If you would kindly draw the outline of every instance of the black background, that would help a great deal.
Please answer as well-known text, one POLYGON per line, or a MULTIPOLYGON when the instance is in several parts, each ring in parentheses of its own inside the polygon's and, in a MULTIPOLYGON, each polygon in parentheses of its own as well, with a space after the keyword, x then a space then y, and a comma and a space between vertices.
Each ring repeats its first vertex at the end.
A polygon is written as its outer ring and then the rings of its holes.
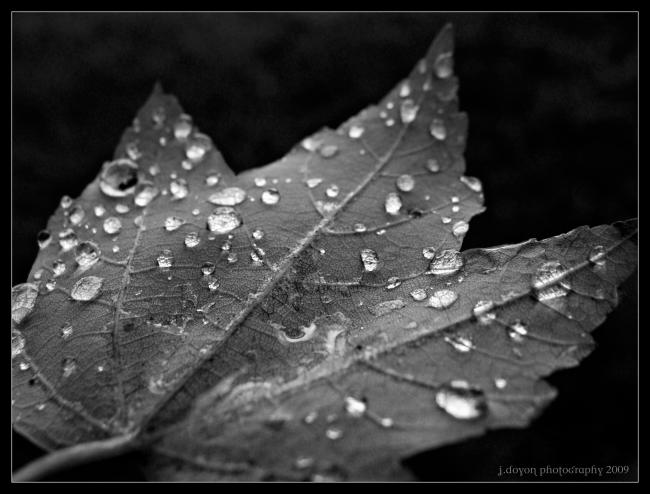
MULTIPOLYGON (((471 119, 466 157, 469 174, 483 179, 487 211, 473 220, 463 248, 489 246, 557 235, 584 224, 595 225, 637 216, 637 49, 638 27, 636 14, 26 14, 13 14, 13 105, 12 256, 13 284, 24 282, 37 252, 36 236, 65 193, 75 198, 92 181, 158 79, 166 91, 174 93, 202 131, 209 134, 235 171, 263 165, 283 156, 296 142, 325 125, 334 127, 381 97, 410 71, 444 23, 453 21, 456 29, 456 72, 461 79, 460 103, 471 119)), ((548 380, 559 389, 559 397, 529 429, 492 431, 480 438, 415 456, 405 462, 420 480, 521 480, 498 476, 499 466, 631 466, 629 476, 575 477, 570 480, 629 480, 637 478, 637 312, 636 279, 623 285, 620 305, 595 334, 599 347, 576 369, 558 372, 548 380)), ((140 480, 137 454, 60 474, 57 480, 140 480)), ((14 469, 43 453, 14 433, 13 438, 14 469)), ((558 477, 526 477, 522 480, 562 480, 558 477)))

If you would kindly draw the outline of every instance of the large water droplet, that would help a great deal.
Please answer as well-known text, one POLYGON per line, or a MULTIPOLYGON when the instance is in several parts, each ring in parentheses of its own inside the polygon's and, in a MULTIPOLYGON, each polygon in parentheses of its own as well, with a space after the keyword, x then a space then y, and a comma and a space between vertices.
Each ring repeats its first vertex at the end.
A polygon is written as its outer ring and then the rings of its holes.
POLYGON ((487 412, 487 400, 483 391, 479 388, 470 386, 466 381, 453 381, 442 387, 436 394, 435 400, 437 405, 451 416, 457 419, 464 420, 478 419, 484 416, 487 412))
POLYGON ((407 99, 402 102, 400 109, 400 115, 401 119, 404 124, 408 124, 412 122, 416 119, 419 108, 412 99, 407 99))
POLYGON ((446 79, 453 75, 453 53, 441 53, 436 59, 434 63, 434 71, 437 77, 442 79, 446 79))
POLYGON ((463 267, 464 263, 463 257, 459 251, 451 249, 447 249, 438 254, 430 263, 429 272, 435 275, 448 275, 456 273, 463 267))
POLYGON ((169 189, 173 199, 178 200, 184 199, 189 193, 189 188, 185 179, 179 178, 175 178, 170 182, 169 189))
POLYGON ((90 241, 83 241, 75 248, 75 259, 81 270, 87 269, 93 265, 99 260, 101 253, 98 245, 90 241))
POLYGON ((157 257, 156 261, 159 267, 163 269, 167 269, 171 268, 174 259, 173 252, 169 249, 164 249, 157 257))
POLYGON ((396 181, 396 185, 399 190, 403 192, 408 192, 412 191, 415 185, 415 182, 412 176, 408 174, 403 174, 398 177, 396 181))
POLYGON ((262 194, 261 199, 264 204, 269 205, 273 205, 277 204, 280 200, 280 194, 278 190, 274 188, 265 190, 262 194))
POLYGON ((390 193, 386 196, 385 203, 385 210, 387 214, 394 215, 398 215, 400 210, 402 206, 402 202, 400 196, 396 193, 390 193))
POLYGON ((434 292, 433 294, 429 299, 428 305, 436 309, 445 309, 452 305, 458 298, 458 294, 450 290, 444 289, 434 292))
POLYGON ((119 233, 122 227, 121 220, 116 217, 109 217, 104 220, 103 224, 103 228, 106 233, 110 235, 119 233))
POLYGON ((166 218, 164 225, 165 230, 168 231, 174 231, 181 227, 185 222, 182 218, 172 216, 166 218))
POLYGON ((129 159, 118 159, 114 161, 105 163, 102 170, 99 183, 101 191, 105 194, 111 197, 123 197, 133 193, 138 182, 138 165, 129 159))
POLYGON ((446 139, 447 133, 446 126, 444 120, 438 118, 434 118, 431 123, 429 129, 431 134, 434 138, 438 140, 442 140, 446 139))
POLYGON ((208 201, 213 204, 221 206, 234 206, 242 203, 246 198, 246 191, 238 187, 228 187, 215 192, 209 196, 208 201))
POLYGON ((181 116, 179 120, 175 122, 173 129, 174 136, 176 140, 181 141, 185 141, 190 135, 192 131, 192 125, 191 121, 188 116, 181 116))
POLYGON ((78 238, 74 230, 70 229, 65 229, 59 233, 59 243, 63 250, 67 251, 75 247, 78 243, 78 238))
POLYGON ((39 249, 43 249, 47 247, 51 242, 52 237, 49 231, 45 230, 41 230, 37 235, 37 241, 39 248, 39 249))
POLYGON ((219 234, 223 234, 228 233, 242 225, 242 220, 236 209, 229 207, 218 207, 207 217, 207 226, 209 231, 218 233, 219 234))
POLYGON ((82 278, 75 283, 71 290, 71 296, 74 300, 81 301, 89 301, 94 299, 99 294, 104 280, 102 278, 94 276, 88 276, 82 278))
POLYGON ((362 417, 365 414, 367 407, 366 403, 351 396, 347 396, 345 399, 345 409, 348 414, 353 417, 356 418, 362 417))
POLYGON ((138 184, 135 191, 134 202, 138 207, 145 207, 158 195, 159 191, 157 187, 152 183, 148 182, 138 184))
POLYGON ((36 284, 28 283, 23 283, 13 287, 11 295, 12 305, 12 319, 16 324, 20 324, 33 310, 38 294, 38 287, 36 284))
POLYGON ((377 253, 371 249, 362 249, 360 255, 364 268, 365 272, 372 272, 376 270, 379 262, 377 253))
POLYGON ((200 241, 200 237, 198 233, 199 232, 192 231, 194 232, 190 232, 185 236, 184 241, 185 246, 189 248, 193 248, 199 245, 200 241))

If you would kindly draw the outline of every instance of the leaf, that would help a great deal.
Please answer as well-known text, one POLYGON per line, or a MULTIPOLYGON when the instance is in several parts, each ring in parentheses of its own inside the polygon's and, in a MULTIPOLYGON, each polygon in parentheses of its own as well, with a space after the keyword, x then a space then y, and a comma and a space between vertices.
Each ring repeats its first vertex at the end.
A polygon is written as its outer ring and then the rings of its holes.
POLYGON ((484 208, 480 181, 463 175, 467 119, 457 108, 450 27, 437 37, 426 58, 379 105, 368 108, 333 131, 326 128, 305 140, 280 161, 234 176, 207 137, 199 133, 174 99, 157 88, 119 144, 114 159, 76 201, 65 200, 50 221, 28 283, 12 291, 14 394, 14 428, 48 450, 105 440, 150 450, 150 477, 194 479, 315 478, 378 478, 399 474, 392 464, 403 455, 476 435, 489 428, 525 425, 555 394, 540 378, 559 368, 575 365, 591 348, 589 333, 616 303, 616 286, 635 269, 634 223, 580 229, 545 241, 458 253, 470 219, 484 208), (530 284, 539 268, 547 262, 545 270, 550 282, 536 289, 530 284), (603 248, 603 257, 592 256, 595 247, 603 248))

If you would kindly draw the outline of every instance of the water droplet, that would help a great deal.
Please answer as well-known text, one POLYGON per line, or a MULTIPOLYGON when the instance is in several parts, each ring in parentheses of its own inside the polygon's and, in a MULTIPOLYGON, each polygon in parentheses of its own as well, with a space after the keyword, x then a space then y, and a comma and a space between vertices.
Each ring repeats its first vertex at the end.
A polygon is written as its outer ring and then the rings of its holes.
POLYGON ((257 248, 250 252, 250 257, 254 266, 259 266, 263 265, 264 250, 257 248))
POLYGON ((598 266, 602 266, 605 264, 606 260, 605 261, 606 252, 605 248, 601 245, 596 245, 590 252, 589 257, 589 261, 594 264, 598 266))
POLYGON ((105 214, 106 210, 103 205, 99 205, 94 207, 94 213, 96 217, 101 217, 105 214))
POLYGON ((503 378, 495 378, 494 381, 495 387, 498 389, 504 389, 507 385, 507 380, 503 378))
POLYGON ((164 107, 160 106, 152 110, 151 118, 153 123, 156 128, 160 128, 164 125, 166 118, 166 112, 164 107))
POLYGON ((172 196, 173 200, 180 200, 185 198, 189 193, 189 188, 185 179, 180 178, 176 178, 171 181, 169 187, 170 192, 172 196))
POLYGON ((20 331, 12 330, 12 359, 16 358, 23 353, 25 345, 25 340, 20 331))
POLYGON ((94 276, 88 276, 80 279, 74 284, 71 290, 71 296, 74 300, 81 301, 89 301, 94 299, 99 294, 104 280, 102 278, 94 276))
POLYGON ((215 269, 215 265, 211 262, 206 262, 202 265, 201 269, 202 273, 204 276, 208 276, 214 273, 215 269))
POLYGON ((218 233, 219 234, 223 234, 228 233, 242 225, 242 220, 236 209, 229 207, 218 207, 207 217, 207 227, 209 231, 218 233))
POLYGON ((228 187, 215 192, 209 196, 208 201, 213 204, 221 206, 234 206, 242 203, 246 198, 246 191, 238 187, 228 187))
POLYGON ((434 63, 434 70, 437 77, 442 79, 446 79, 453 75, 453 57, 452 53, 441 53, 436 59, 434 63))
POLYGON ((71 197, 67 195, 63 195, 60 201, 60 204, 63 209, 67 209, 68 208, 72 205, 73 201, 71 197))
POLYGON ((325 434, 328 439, 333 440, 337 440, 341 438, 342 438, 343 434, 342 430, 338 428, 334 427, 332 427, 327 429, 325 434))
POLYGON ((257 229, 252 232, 252 238, 255 240, 260 240, 264 238, 264 231, 260 229, 257 229))
POLYGON ((125 214, 129 212, 131 210, 130 209, 126 204, 118 203, 115 207, 115 211, 120 214, 125 214))
POLYGON ((368 309, 372 314, 378 317, 385 315, 397 310, 404 308, 407 304, 401 299, 395 299, 382 302, 373 306, 369 306, 368 309))
POLYGON ((172 216, 166 218, 164 225, 165 230, 169 232, 174 231, 181 227, 185 222, 182 218, 172 216))
POLYGON ((444 224, 448 224, 453 220, 449 217, 444 216, 442 217, 441 218, 441 222, 444 224))
POLYGON ((566 269, 557 261, 549 261, 542 264, 537 270, 533 278, 533 287, 537 292, 537 299, 540 301, 546 301, 565 296, 568 292, 570 288, 569 280, 563 279, 566 273, 566 269))
POLYGON ((157 176, 160 172, 160 167, 157 163, 152 165, 151 165, 148 170, 151 175, 153 176, 157 176))
POLYGON ((422 250, 423 257, 426 259, 430 260, 434 258, 435 254, 435 248, 433 247, 424 247, 422 250))
POLYGON ((397 277, 389 277, 387 281, 386 289, 390 290, 399 287, 401 284, 401 280, 397 277))
POLYGON ((306 137, 301 143, 302 147, 306 150, 311 152, 315 151, 319 148, 322 143, 323 142, 312 137, 306 137))
POLYGON ((232 264, 236 263, 238 260, 238 254, 234 252, 230 252, 227 257, 227 261, 232 264))
POLYGON ((51 242, 52 237, 51 236, 50 232, 46 230, 41 230, 37 235, 37 244, 38 242, 39 249, 43 249, 47 247, 51 242))
POLYGON ((330 158, 336 155, 338 151, 338 147, 336 145, 330 144, 331 145, 326 145, 321 148, 320 151, 320 155, 325 158, 330 158))
POLYGON ((36 284, 28 283, 23 283, 13 287, 11 295, 12 305, 12 319, 16 324, 20 324, 33 310, 38 294, 38 287, 36 284))
POLYGON ((163 269, 167 269, 171 268, 174 259, 173 252, 169 249, 164 249, 159 255, 156 260, 159 267, 163 269))
POLYGON ((432 158, 428 160, 427 159, 426 166, 427 170, 433 173, 437 173, 440 172, 440 166, 437 160, 432 158))
POLYGON ((422 58, 424 59, 420 59, 417 65, 417 69, 420 74, 426 74, 427 70, 427 63, 426 59, 422 58))
POLYGON ((401 103, 400 110, 400 115, 401 119, 404 124, 408 124, 412 122, 416 119, 419 110, 419 106, 415 104, 412 99, 406 99, 401 103))
POLYGON ((528 331, 526 326, 521 320, 517 320, 511 324, 508 331, 508 334, 510 338, 517 342, 523 342, 523 337, 527 335, 528 331))
POLYGON ((101 253, 98 245, 90 241, 83 241, 75 248, 75 259, 81 270, 85 270, 92 266, 99 260, 101 253))
POLYGON ((75 247, 78 243, 78 238, 74 230, 70 229, 65 229, 59 233, 59 243, 63 250, 67 251, 75 247))
POLYGON ((192 131, 192 124, 189 118, 185 117, 186 118, 181 118, 174 124, 173 131, 175 139, 179 141, 185 141, 190 135, 192 131))
POLYGON ((483 417, 487 412, 487 401, 484 393, 481 389, 469 385, 464 381, 454 381, 442 387, 436 394, 435 400, 437 405, 443 410, 456 419, 465 420, 477 419, 483 417))
POLYGON ((313 458, 305 456, 300 456, 295 459, 294 463, 294 467, 297 469, 306 469, 310 468, 315 464, 315 460, 313 458))
POLYGON ((335 184, 331 184, 326 190, 326 195, 331 198, 334 198, 338 196, 339 192, 339 187, 335 184))
POLYGON ((385 124, 387 127, 391 127, 395 124, 395 120, 392 118, 390 118, 386 120, 385 124))
POLYGON ((403 82, 402 83, 400 87, 399 92, 400 97, 404 98, 408 97, 411 93, 411 89, 410 82, 407 80, 403 82))
POLYGON ((117 160, 105 163, 101 173, 99 185, 102 192, 111 197, 123 197, 133 193, 138 182, 138 165, 129 159, 117 159, 117 160))
POLYGON ((452 203, 457 204, 455 203, 459 203, 460 199, 458 196, 452 196, 450 199, 452 203))
POLYGON ((33 275, 33 278, 36 280, 40 280, 42 276, 43 272, 43 268, 36 270, 33 275))
POLYGON ((65 323, 61 328, 60 333, 61 331, 61 335, 65 340, 73 334, 73 326, 69 323, 65 323))
POLYGON ((410 292, 411 297, 416 301, 423 301, 427 296, 426 290, 422 288, 417 288, 410 292))
POLYGON ((396 181, 396 185, 399 190, 403 192, 409 192, 413 190, 415 182, 412 176, 408 174, 403 174, 398 177, 396 181))
POLYGON ((355 124, 350 127, 348 134, 350 138, 355 139, 359 139, 363 134, 365 130, 362 126, 358 125, 355 124))
POLYGON ((363 223, 355 223, 353 227, 354 231, 360 233, 365 232, 367 228, 363 223))
POLYGON ((376 270, 379 262, 377 254, 374 250, 368 249, 362 249, 360 254, 361 260, 364 266, 364 270, 367 272, 372 272, 376 270))
POLYGON ((305 183, 306 183, 309 189, 314 188, 318 186, 324 180, 321 178, 308 178, 305 183))
POLYGON ((208 289, 211 291, 215 291, 218 289, 219 285, 219 283, 217 279, 212 278, 208 283, 208 289))
POLYGON ((125 147, 125 151, 129 159, 133 160, 131 161, 136 161, 141 158, 142 154, 139 149, 137 141, 132 141, 128 143, 127 143, 125 147))
POLYGON ((134 199, 135 204, 140 207, 146 207, 159 193, 158 188, 153 184, 148 182, 144 182, 139 184, 136 188, 134 199))
POLYGON ((45 283, 45 287, 48 292, 50 292, 54 290, 56 286, 56 280, 54 279, 50 279, 45 283))
POLYGON ((442 140, 446 139, 447 132, 444 120, 438 118, 434 118, 431 123, 429 129, 431 134, 434 138, 438 140, 442 140))
POLYGON ((30 368, 30 364, 24 361, 19 363, 19 368, 21 371, 25 371, 29 369, 30 368))
POLYGON ((469 224, 465 221, 464 220, 460 220, 453 225, 452 230, 453 235, 457 237, 461 237, 465 235, 467 232, 469 228, 469 224))
POLYGON ((81 206, 77 205, 76 204, 69 212, 69 217, 68 215, 70 222, 74 225, 78 225, 82 222, 85 215, 85 212, 81 206))
POLYGON ((122 227, 120 219, 116 217, 109 217, 104 220, 103 224, 103 228, 106 233, 112 235, 119 233, 122 227))
POLYGON ((429 272, 435 275, 449 275, 457 272, 464 266, 464 261, 461 254, 457 250, 447 249, 438 254, 430 263, 429 272))
POLYGON ((218 174, 214 174, 206 177, 205 181, 206 185, 211 187, 216 185, 219 183, 220 177, 218 174))
POLYGON ((353 417, 356 418, 362 417, 366 413, 367 406, 364 402, 355 398, 351 396, 347 396, 344 401, 345 405, 345 409, 348 414, 353 417))
POLYGON ((55 277, 60 275, 64 273, 66 269, 66 265, 65 264, 61 259, 58 259, 53 262, 53 273, 55 277))
POLYGON ((203 134, 196 134, 192 139, 187 142, 185 154, 189 160, 195 163, 200 162, 211 149, 212 147, 212 142, 210 138, 203 134))
POLYGON ((193 248, 199 245, 200 241, 200 237, 198 233, 199 232, 192 231, 194 232, 190 232, 185 236, 184 241, 185 246, 189 248, 193 248))
POLYGON ((465 176, 461 176, 460 181, 473 191, 478 193, 482 192, 482 184, 480 180, 478 178, 474 177, 465 176))
POLYGON ((73 358, 69 357, 68 357, 63 360, 62 366, 63 370, 63 377, 66 378, 70 377, 76 370, 77 368, 76 362, 73 358))
POLYGON ((466 353, 474 348, 472 341, 468 337, 460 336, 447 336, 443 339, 457 351, 462 353, 466 353))
POLYGON ((445 309, 452 305, 458 298, 457 294, 451 290, 443 289, 435 292, 429 299, 428 305, 436 309, 445 309))
POLYGON ((402 202, 400 196, 396 193, 390 193, 386 196, 385 203, 385 212, 391 215, 395 215, 399 214, 399 212, 402 206, 402 202))
POLYGON ((280 200, 280 194, 278 190, 274 188, 266 189, 262 194, 261 199, 264 204, 269 205, 273 205, 277 204, 280 200))
POLYGON ((489 300, 479 300, 475 305, 472 310, 474 316, 478 319, 479 323, 486 325, 491 323, 496 318, 496 314, 492 311, 495 305, 493 301, 489 300))

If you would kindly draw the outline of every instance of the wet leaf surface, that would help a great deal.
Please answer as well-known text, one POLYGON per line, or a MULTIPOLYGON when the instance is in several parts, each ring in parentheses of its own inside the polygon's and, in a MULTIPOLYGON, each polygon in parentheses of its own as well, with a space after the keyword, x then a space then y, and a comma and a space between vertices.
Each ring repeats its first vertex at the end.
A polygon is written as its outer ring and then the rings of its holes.
POLYGON ((199 132, 174 98, 156 89, 123 137, 113 159, 77 199, 64 198, 38 242, 41 249, 27 283, 12 290, 12 350, 14 373, 14 428, 48 450, 137 432, 151 454, 148 472, 152 479, 301 479, 324 480, 396 478, 395 460, 411 453, 477 435, 490 428, 525 426, 554 396, 554 390, 539 378, 578 363, 594 346, 589 334, 617 303, 616 287, 636 269, 635 221, 579 230, 543 241, 459 252, 471 218, 483 210, 481 181, 465 175, 466 116, 458 110, 451 29, 446 28, 411 74, 381 101, 333 130, 325 129, 303 140, 281 161, 234 176, 209 138, 199 132))

